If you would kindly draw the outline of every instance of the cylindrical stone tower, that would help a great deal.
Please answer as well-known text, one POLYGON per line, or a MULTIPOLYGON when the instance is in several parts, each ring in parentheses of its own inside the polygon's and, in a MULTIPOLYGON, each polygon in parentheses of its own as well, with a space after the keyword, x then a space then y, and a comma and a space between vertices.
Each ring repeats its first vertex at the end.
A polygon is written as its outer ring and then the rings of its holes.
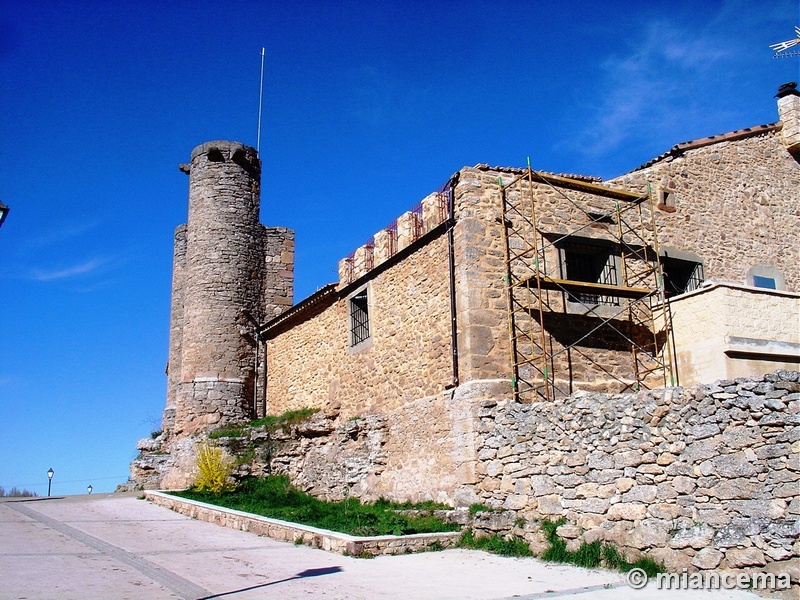
POLYGON ((176 351, 180 353, 180 375, 170 374, 170 385, 175 381, 175 419, 174 432, 178 435, 190 434, 209 427, 248 419, 253 417, 254 339, 246 333, 251 329, 247 315, 260 322, 263 310, 263 292, 265 228, 259 221, 260 185, 260 162, 256 150, 237 142, 215 141, 200 145, 192 151, 190 164, 180 166, 190 177, 188 220, 185 237, 185 256, 181 282, 173 291, 173 305, 182 304, 182 314, 173 316, 181 319, 183 324, 180 332, 173 326, 172 335, 181 339, 171 341, 170 371, 177 367, 176 351))
POLYGON ((186 224, 182 224, 176 228, 174 236, 172 286, 172 292, 170 316, 169 359, 167 367, 167 402, 162 418, 162 429, 171 430, 175 427, 176 397, 181 387, 182 377, 182 343, 185 274, 186 266, 186 224))

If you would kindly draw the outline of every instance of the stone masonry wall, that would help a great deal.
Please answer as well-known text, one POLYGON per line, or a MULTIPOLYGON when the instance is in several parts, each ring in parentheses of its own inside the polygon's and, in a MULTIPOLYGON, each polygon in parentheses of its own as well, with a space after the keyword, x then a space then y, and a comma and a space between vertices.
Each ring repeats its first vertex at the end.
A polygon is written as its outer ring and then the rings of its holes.
POLYGON ((346 419, 367 412, 384 412, 411 400, 437 393, 452 382, 450 335, 449 292, 446 236, 440 236, 371 280, 368 285, 370 339, 356 348, 350 348, 348 302, 346 298, 340 299, 321 313, 302 322, 267 342, 267 409, 270 414, 279 414, 287 410, 309 407, 338 409, 346 419))
POLYGON ((723 381, 693 388, 675 388, 625 395, 578 393, 562 402, 525 404, 488 399, 478 411, 478 481, 475 492, 483 503, 528 519, 567 520, 558 533, 573 545, 596 540, 608 541, 633 556, 645 554, 674 569, 754 569, 791 573, 796 584, 800 567, 800 383, 797 372, 780 371, 772 375, 723 381))
POLYGON ((609 184, 644 192, 649 182, 656 194, 660 189, 669 192, 669 205, 660 207, 656 212, 656 221, 661 245, 696 253, 703 259, 706 278, 746 284, 747 270, 755 264, 770 265, 779 269, 785 278, 787 291, 800 291, 800 245, 797 240, 800 227, 800 165, 780 142, 780 132, 770 132, 737 140, 726 141, 688 150, 682 155, 666 158, 647 168, 635 171, 610 181, 609 184))
MULTIPOLYGON (((459 350, 462 381, 512 375, 509 333, 501 181, 505 187, 518 176, 519 170, 512 169, 502 170, 479 166, 461 170, 456 192, 455 253, 459 327, 459 350)), ((601 319, 583 306, 580 311, 566 310, 560 293, 551 292, 546 298, 545 326, 550 354, 556 357, 549 366, 562 390, 587 389, 606 390, 623 387, 621 381, 635 381, 629 345, 609 328, 596 331, 601 319), (564 347, 581 339, 577 351, 565 352, 564 347), (596 367, 601 363, 617 380, 596 367)), ((521 220, 516 220, 513 229, 523 234, 508 240, 512 252, 521 253, 526 245, 540 244, 546 238, 548 248, 542 270, 549 277, 566 278, 560 269, 558 253, 551 241, 567 233, 578 231, 581 237, 610 241, 618 237, 615 221, 592 223, 586 211, 613 212, 620 200, 590 192, 535 182, 532 187, 536 206, 538 230, 542 237, 521 220)), ((598 308, 597 312, 608 318, 609 309, 619 317, 612 322, 618 331, 628 332, 628 326, 623 300, 620 306, 598 308)), ((529 332, 536 341, 540 338, 540 325, 520 309, 516 314, 518 328, 529 332)), ((514 274, 522 279, 534 275, 534 254, 529 254, 526 259, 517 261, 514 274)), ((517 204, 529 206, 530 185, 524 180, 506 193, 516 195, 517 204)), ((516 288, 518 302, 534 310, 538 305, 533 294, 524 288, 516 288)), ((625 215, 629 221, 639 219, 638 213, 631 211, 625 215)), ((537 353, 524 348, 519 341, 521 351, 528 355, 537 353)), ((640 338, 643 331, 632 334, 640 338)), ((509 213, 510 221, 517 218, 509 213)))
POLYGON ((184 294, 186 263, 186 224, 177 226, 174 235, 172 289, 170 312, 169 353, 167 369, 167 402, 162 418, 162 429, 169 429, 175 426, 176 400, 182 380, 182 349, 184 294))
POLYGON ((265 265, 264 274, 264 286, 262 297, 264 305, 262 318, 266 321, 282 313, 293 305, 294 267, 294 258, 295 242, 294 231, 283 227, 266 227, 264 233, 265 237, 264 248, 265 265))
MULTIPOLYGON (((800 164, 785 150, 775 129, 689 148, 677 156, 669 156, 648 167, 599 185, 645 194, 651 189, 656 207, 652 214, 648 203, 625 213, 625 220, 648 237, 654 217, 660 249, 679 259, 682 251, 703 261, 705 278, 747 284, 751 268, 774 267, 784 275, 787 290, 800 290, 800 245, 797 238, 800 227, 800 164), (665 204, 658 204, 664 190, 669 193, 665 204)), ((459 350, 463 380, 477 379, 510 373, 503 245, 500 182, 507 188, 521 171, 481 166, 462 169, 456 191, 456 267, 459 309, 459 350)), ((597 320, 593 315, 558 314, 562 303, 551 294, 548 299, 554 311, 547 314, 550 351, 559 358, 551 366, 556 378, 577 389, 617 390, 620 382, 599 371, 579 352, 559 352, 563 346, 581 338, 580 350, 601 363, 618 378, 629 381, 633 376, 628 347, 594 334, 583 336, 592 331, 597 320)), ((550 240, 571 231, 580 237, 611 241, 618 235, 614 206, 618 201, 603 195, 536 182, 534 192, 539 229, 550 240), (608 220, 591 223, 586 212, 611 215, 608 220)), ((546 271, 552 276, 561 277, 558 254, 551 250, 546 257, 546 271)), ((615 324, 620 331, 627 330, 624 313, 615 324)), ((527 195, 528 184, 514 186, 516 194, 527 195)), ((538 323, 529 323, 533 335, 537 335, 538 323)), ((655 288, 655 281, 637 287, 655 288)), ((632 332, 636 339, 647 332, 632 332)), ((614 308, 601 307, 607 313, 614 308)), ((666 382, 652 382, 658 387, 666 382)))

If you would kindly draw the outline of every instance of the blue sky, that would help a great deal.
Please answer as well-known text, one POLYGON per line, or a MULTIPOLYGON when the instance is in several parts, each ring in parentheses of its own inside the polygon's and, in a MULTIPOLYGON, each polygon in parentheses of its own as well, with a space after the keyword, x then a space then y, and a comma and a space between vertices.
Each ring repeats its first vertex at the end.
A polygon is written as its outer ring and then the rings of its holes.
POLYGON ((186 221, 188 178, 176 168, 198 143, 224 138, 256 145, 261 46, 266 48, 262 136, 262 222, 296 229, 296 302, 336 277, 336 262, 463 167, 480 163, 522 167, 529 155, 535 169, 610 177, 620 175, 683 141, 778 120, 774 95, 781 83, 800 80, 800 57, 774 59, 768 45, 792 38, 800 17, 797 0, 611 1, 340 1, 292 2, 218 1, 58 2, 18 0, 0 11, 0 200, 12 208, 0 232, 0 485, 47 493, 46 469, 54 468, 54 494, 109 491, 126 479, 137 441, 159 427, 165 396, 173 228, 186 221))

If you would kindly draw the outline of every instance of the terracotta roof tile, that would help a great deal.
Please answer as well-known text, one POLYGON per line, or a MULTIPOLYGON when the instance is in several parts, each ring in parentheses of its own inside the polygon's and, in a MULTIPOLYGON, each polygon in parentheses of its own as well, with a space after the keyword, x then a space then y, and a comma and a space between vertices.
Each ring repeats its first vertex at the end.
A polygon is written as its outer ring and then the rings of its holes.
POLYGON ((667 151, 634 169, 631 171, 634 172, 647 168, 667 158, 679 156, 688 150, 694 149, 726 141, 730 141, 737 140, 773 131, 779 130, 782 126, 780 122, 765 124, 733 131, 726 133, 697 139, 677 144, 667 151))

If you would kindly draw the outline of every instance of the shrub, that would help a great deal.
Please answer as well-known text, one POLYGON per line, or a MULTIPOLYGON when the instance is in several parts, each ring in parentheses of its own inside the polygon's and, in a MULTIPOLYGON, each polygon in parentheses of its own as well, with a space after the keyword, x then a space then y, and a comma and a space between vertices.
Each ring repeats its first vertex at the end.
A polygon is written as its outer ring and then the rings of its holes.
POLYGON ((39 495, 35 492, 32 492, 26 489, 20 490, 16 487, 12 487, 10 491, 6 492, 4 488, 0 486, 0 497, 36 497, 39 495))
POLYGON ((234 483, 231 476, 234 467, 233 462, 222 449, 205 442, 199 446, 196 462, 198 473, 194 486, 197 491, 207 491, 213 494, 219 494, 234 488, 234 483))

